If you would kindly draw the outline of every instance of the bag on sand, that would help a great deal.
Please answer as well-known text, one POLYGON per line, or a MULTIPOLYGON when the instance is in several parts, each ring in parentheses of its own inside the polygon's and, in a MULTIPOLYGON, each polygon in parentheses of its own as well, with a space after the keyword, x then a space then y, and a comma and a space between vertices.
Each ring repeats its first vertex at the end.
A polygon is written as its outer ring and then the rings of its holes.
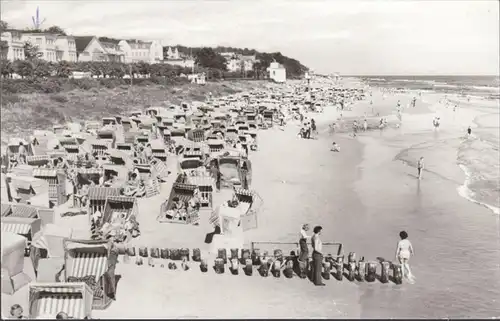
POLYGON ((247 259, 251 258, 250 257, 250 250, 248 249, 242 249, 241 254, 241 258, 244 263, 247 259))
POLYGON ((148 257, 148 248, 146 247, 140 247, 139 250, 139 256, 144 257, 148 257))
POLYGON ((237 248, 233 248, 229 251, 231 251, 231 259, 238 258, 238 250, 237 248))
POLYGON ((253 273, 253 264, 252 260, 248 258, 245 261, 244 271, 247 276, 251 276, 253 273))
POLYGON ((202 261, 201 260, 201 250, 199 248, 195 248, 194 250, 193 248, 193 258, 192 256, 193 261, 198 262, 202 261))
POLYGON ((233 275, 238 275, 239 273, 239 263, 237 258, 232 258, 230 262, 230 270, 233 275))
POLYGON ((187 248, 181 248, 179 252, 180 256, 181 259, 186 258, 186 261, 189 261, 190 260, 189 256, 190 250, 187 248))
POLYGON ((222 248, 218 249, 218 254, 217 258, 219 258, 223 260, 224 264, 227 263, 227 250, 225 248, 222 248))
POLYGON ((169 257, 169 249, 165 248, 164 248, 162 249, 161 249, 160 253, 160 257, 163 259, 168 259, 169 257))
POLYGON ((155 258, 159 258, 159 249, 156 247, 154 247, 150 249, 150 257, 155 258))
POLYGON ((216 261, 215 262, 214 267, 216 274, 220 274, 224 273, 224 260, 222 258, 218 258, 214 260, 216 261))
POLYGON ((128 247, 127 249, 127 253, 128 255, 134 257, 132 256, 136 256, 136 251, 135 247, 128 247))
POLYGON ((252 264, 255 265, 260 265, 260 249, 253 249, 251 257, 252 259, 252 264))
POLYGON ((201 260, 200 267, 201 272, 205 273, 206 272, 208 271, 208 265, 206 261, 205 260, 201 260))
POLYGON ((173 260, 179 260, 181 259, 179 249, 170 249, 170 259, 173 260))
POLYGON ((288 260, 285 265, 285 269, 283 271, 283 275, 287 278, 292 278, 293 276, 293 262, 292 260, 288 260))

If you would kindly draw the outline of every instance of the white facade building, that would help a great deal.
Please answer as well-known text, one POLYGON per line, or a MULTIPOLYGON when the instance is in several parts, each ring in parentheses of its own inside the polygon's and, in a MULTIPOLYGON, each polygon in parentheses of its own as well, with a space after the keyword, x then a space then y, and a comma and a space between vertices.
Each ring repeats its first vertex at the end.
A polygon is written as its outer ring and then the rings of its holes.
POLYGON ((5 45, 5 48, 2 48, 3 52, 2 53, 3 58, 7 59, 11 61, 20 60, 25 60, 24 49, 24 42, 22 38, 22 31, 11 30, 9 31, 2 32, 1 37, 2 45, 5 45))
POLYGON ((286 70, 283 65, 280 64, 276 62, 272 62, 268 68, 266 69, 269 73, 269 78, 274 81, 278 83, 282 83, 286 82, 286 70))
POLYGON ((119 43, 120 49, 124 52, 125 56, 125 62, 128 63, 146 62, 151 64, 156 63, 160 63, 163 59, 163 48, 159 41, 143 41, 137 40, 133 41, 121 40, 119 43))

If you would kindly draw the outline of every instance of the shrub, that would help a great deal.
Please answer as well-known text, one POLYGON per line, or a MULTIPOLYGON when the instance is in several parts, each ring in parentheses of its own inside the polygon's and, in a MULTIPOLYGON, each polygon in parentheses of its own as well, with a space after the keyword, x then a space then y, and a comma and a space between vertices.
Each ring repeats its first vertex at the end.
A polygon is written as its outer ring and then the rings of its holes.
POLYGON ((68 98, 65 96, 57 94, 58 95, 52 95, 51 94, 50 99, 53 101, 61 103, 65 103, 68 102, 68 98))

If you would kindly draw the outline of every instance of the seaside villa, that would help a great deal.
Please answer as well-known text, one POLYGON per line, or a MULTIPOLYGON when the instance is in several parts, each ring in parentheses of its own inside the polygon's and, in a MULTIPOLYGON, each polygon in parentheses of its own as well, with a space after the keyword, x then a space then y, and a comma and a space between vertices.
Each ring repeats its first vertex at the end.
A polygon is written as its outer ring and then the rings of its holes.
POLYGON ((269 73, 269 78, 275 82, 280 83, 282 83, 286 82, 286 70, 283 65, 280 64, 274 61, 270 65, 267 69, 269 73))

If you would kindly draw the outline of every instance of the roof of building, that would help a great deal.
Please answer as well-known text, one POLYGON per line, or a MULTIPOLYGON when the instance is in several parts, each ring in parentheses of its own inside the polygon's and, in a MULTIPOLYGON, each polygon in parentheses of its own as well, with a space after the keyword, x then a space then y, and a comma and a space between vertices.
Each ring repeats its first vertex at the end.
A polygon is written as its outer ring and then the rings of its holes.
POLYGON ((79 52, 79 53, 84 51, 88 45, 95 37, 96 36, 75 36, 75 43, 76 51, 79 52))
POLYGON ((132 49, 148 49, 151 47, 152 43, 152 41, 147 41, 135 40, 129 41, 131 40, 127 41, 127 42, 132 49))
POLYGON ((240 59, 244 61, 256 61, 256 56, 254 55, 240 55, 239 58, 240 59))

